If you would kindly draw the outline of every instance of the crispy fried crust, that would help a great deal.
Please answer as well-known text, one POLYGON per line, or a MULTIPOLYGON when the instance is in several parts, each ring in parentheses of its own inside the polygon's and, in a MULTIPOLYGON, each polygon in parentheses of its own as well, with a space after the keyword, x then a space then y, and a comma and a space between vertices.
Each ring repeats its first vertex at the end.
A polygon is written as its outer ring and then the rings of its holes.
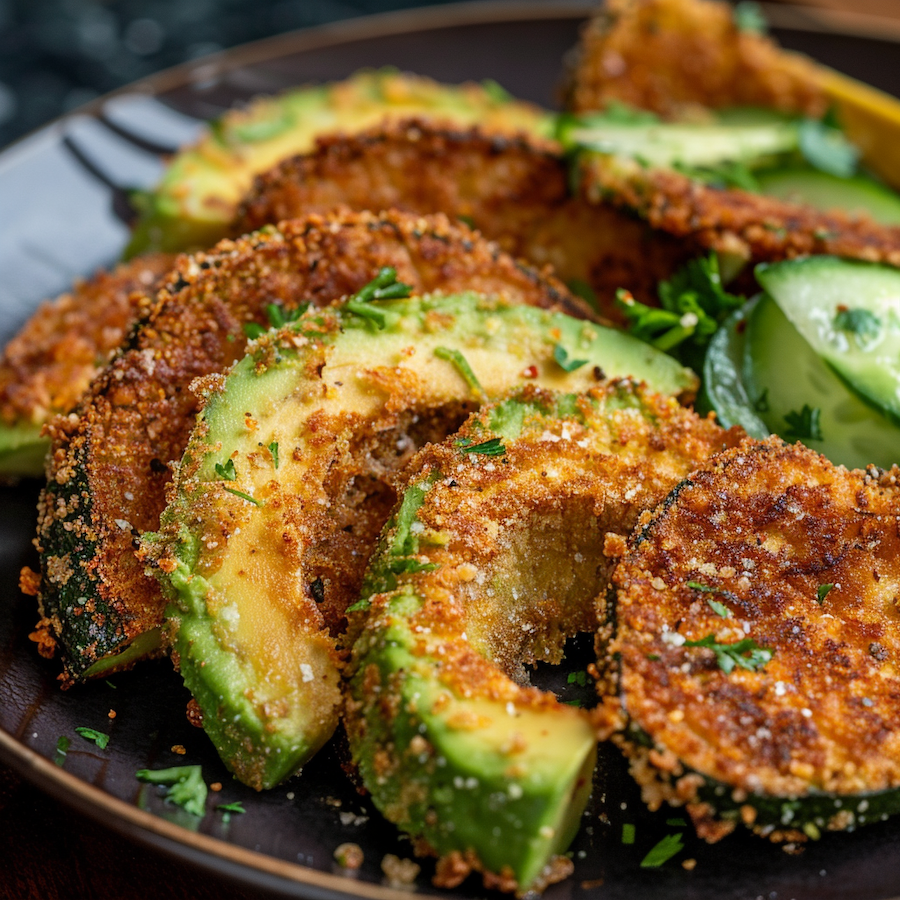
POLYGON ((652 226, 678 238, 689 239, 704 247, 732 254, 754 262, 779 260, 809 254, 827 254, 900 266, 900 227, 881 225, 864 216, 855 217, 836 212, 821 212, 809 207, 735 189, 722 189, 706 186, 676 171, 644 168, 636 161, 613 157, 595 157, 586 159, 582 167, 582 191, 595 203, 610 203, 635 212, 652 226))
POLYGON ((512 255, 539 265, 551 264, 562 281, 584 283, 592 288, 605 315, 618 318, 613 302, 616 288, 627 287, 643 300, 655 297, 658 280, 668 277, 677 265, 696 251, 687 243, 651 230, 636 218, 609 205, 598 205, 570 196, 567 167, 555 143, 525 136, 501 136, 478 129, 454 129, 419 120, 407 120, 352 136, 338 135, 320 139, 314 152, 288 159, 258 178, 243 203, 233 229, 235 235, 287 218, 347 205, 354 210, 381 210, 393 208, 420 213, 442 212, 453 218, 463 218, 512 255))
POLYGON ((5 348, 0 363, 0 420, 8 426, 19 422, 40 425, 53 415, 71 410, 112 352, 117 349, 140 313, 142 302, 173 266, 175 257, 167 254, 152 254, 119 266, 110 272, 100 271, 92 279, 77 282, 71 291, 41 305, 5 348))
POLYGON ((38 542, 42 555, 41 630, 50 629, 63 649, 65 685, 80 677, 92 663, 160 623, 164 604, 155 581, 146 577, 132 550, 137 533, 156 528, 170 474, 170 461, 180 459, 199 405, 189 387, 194 378, 221 371, 243 355, 246 342, 242 326, 248 322, 266 323, 265 306, 278 301, 289 309, 306 300, 322 305, 360 289, 382 266, 395 266, 399 278, 418 292, 472 290, 585 316, 590 310, 559 283, 517 263, 462 225, 451 225, 444 216, 418 217, 393 213, 332 215, 282 223, 279 229, 221 243, 210 252, 182 258, 158 295, 152 315, 135 330, 128 344, 98 378, 75 414, 55 419, 49 428, 52 441, 48 485, 40 500, 38 542))
POLYGON ((819 66, 803 56, 780 49, 770 38, 736 28, 730 4, 705 0, 609 0, 584 29, 568 94, 568 107, 577 113, 602 109, 612 100, 656 112, 665 117, 681 117, 693 107, 762 106, 819 117, 829 104, 818 82, 819 66))
MULTIPOLYGON (((846 796, 842 811, 833 806, 823 825, 837 829, 854 823, 852 794, 900 788, 900 638, 897 631, 900 572, 899 470, 846 471, 806 448, 773 438, 725 452, 685 480, 653 514, 645 516, 613 578, 618 590, 616 612, 618 633, 610 649, 621 657, 621 702, 630 719, 653 741, 652 751, 623 740, 649 804, 686 802, 702 836, 715 840, 723 830, 700 795, 707 778, 726 785, 725 800, 733 809, 756 795, 801 799, 815 791, 846 796), (713 635, 720 644, 750 639, 773 653, 762 669, 722 671, 713 650, 683 645, 713 635), (726 619, 711 607, 710 598, 731 611, 726 619), (716 594, 689 586, 688 582, 714 589, 716 594)), ((748 806, 745 821, 754 822, 754 809, 748 806)))

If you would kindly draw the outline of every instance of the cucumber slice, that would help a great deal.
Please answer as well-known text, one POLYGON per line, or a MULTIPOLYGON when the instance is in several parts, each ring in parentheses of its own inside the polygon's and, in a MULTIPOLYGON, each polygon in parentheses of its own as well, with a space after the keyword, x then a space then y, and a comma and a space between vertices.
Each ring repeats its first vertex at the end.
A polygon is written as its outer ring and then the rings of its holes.
POLYGON ((751 313, 758 300, 753 299, 725 319, 711 340, 704 360, 702 393, 698 405, 715 412, 718 420, 723 427, 742 426, 752 437, 765 438, 772 432, 754 411, 753 404, 744 382, 744 354, 747 318, 751 313))
POLYGON ((772 298, 762 295, 748 317, 745 338, 744 383, 751 402, 768 429, 789 440, 796 439, 786 418, 790 413, 801 411, 804 406, 819 410, 818 424, 822 440, 802 439, 808 446, 822 453, 833 462, 860 469, 871 463, 886 467, 900 460, 900 429, 887 418, 857 397, 813 350, 772 298))
POLYGON ((851 214, 867 214, 876 221, 885 224, 900 224, 900 195, 875 179, 862 175, 844 178, 810 168, 792 167, 757 173, 756 177, 761 193, 790 202, 802 203, 823 211, 838 209, 851 214))
POLYGON ((622 124, 597 116, 567 121, 560 129, 560 139, 568 150, 576 147, 592 151, 634 158, 653 168, 696 168, 713 167, 725 163, 741 163, 755 166, 766 160, 797 151, 799 147, 799 124, 797 120, 719 124, 655 123, 622 124))
POLYGON ((855 392, 896 421, 900 423, 900 271, 887 266, 826 256, 818 256, 756 266, 757 281, 771 295, 815 352, 827 362, 855 392))

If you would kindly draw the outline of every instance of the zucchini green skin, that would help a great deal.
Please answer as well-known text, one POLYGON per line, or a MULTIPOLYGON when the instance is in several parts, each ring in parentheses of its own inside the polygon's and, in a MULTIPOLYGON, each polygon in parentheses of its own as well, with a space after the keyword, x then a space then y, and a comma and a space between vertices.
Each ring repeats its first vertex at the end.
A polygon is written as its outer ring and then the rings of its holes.
MULTIPOLYGON (((598 365, 611 375, 632 374, 670 395, 689 390, 695 378, 675 361, 622 332, 526 305, 512 305, 471 293, 380 302, 363 310, 382 319, 380 328, 349 308, 307 312, 297 323, 263 338, 209 396, 186 451, 158 535, 144 539, 171 604, 166 613, 170 639, 182 676, 204 713, 204 725, 224 761, 241 781, 266 789, 299 769, 333 733, 338 714, 338 665, 327 627, 338 624, 360 581, 345 553, 345 566, 325 569, 310 548, 334 541, 349 513, 359 520, 358 510, 344 508, 344 492, 358 492, 353 474, 380 483, 397 460, 394 452, 368 471, 366 438, 374 432, 393 447, 417 418, 454 428, 461 413, 529 378, 546 386, 583 390, 596 383, 598 365), (377 372, 391 372, 404 397, 393 396, 388 381, 368 381, 377 372), (559 346, 581 364, 567 372, 554 355, 559 346), (255 629, 244 630, 243 621, 268 623, 263 647, 255 629), (314 422, 328 422, 331 439, 323 442, 314 422), (285 535, 285 544, 268 540, 270 534, 285 535)), ((356 541, 352 555, 361 565, 371 549, 361 523, 339 540, 356 541)), ((369 518, 377 507, 377 492, 366 505, 369 518)))
POLYGON ((251 185, 253 178, 289 156, 312 151, 317 136, 338 132, 355 134, 389 119, 424 116, 458 125, 482 124, 486 129, 507 133, 523 130, 535 135, 548 136, 552 126, 552 114, 530 104, 517 101, 492 84, 442 85, 430 79, 386 70, 360 72, 345 81, 296 89, 278 96, 258 99, 245 110, 233 110, 211 124, 199 142, 176 153, 157 188, 134 199, 139 215, 124 258, 154 250, 177 252, 208 247, 227 235, 238 204, 251 185))

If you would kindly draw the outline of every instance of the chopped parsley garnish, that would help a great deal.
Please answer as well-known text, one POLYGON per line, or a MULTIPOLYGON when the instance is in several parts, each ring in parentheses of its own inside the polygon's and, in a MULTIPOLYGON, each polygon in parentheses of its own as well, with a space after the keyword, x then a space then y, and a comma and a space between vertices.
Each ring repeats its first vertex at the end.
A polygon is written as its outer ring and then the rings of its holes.
POLYGON ((643 868, 648 868, 659 867, 674 856, 683 849, 682 834, 672 834, 664 837, 649 851, 639 865, 643 868))
POLYGON ((469 454, 473 453, 488 456, 502 456, 506 453, 506 449, 499 437, 492 438, 477 444, 473 444, 470 438, 464 437, 455 441, 455 445, 462 453, 469 454))
POLYGON ((553 355, 556 362, 565 372, 572 372, 588 363, 588 359, 575 359, 570 357, 567 350, 559 343, 554 348, 553 355))
MULTIPOLYGON (((689 581, 685 584, 690 588, 704 593, 717 594, 724 596, 730 596, 730 592, 700 583, 693 581, 689 581)), ((718 615, 723 618, 728 618, 732 615, 730 609, 721 602, 708 598, 707 602, 711 609, 718 615)))
POLYGON ((575 684, 583 687, 587 685, 587 672, 583 670, 577 670, 569 673, 567 677, 567 684, 575 684))
POLYGON ((237 801, 232 803, 216 805, 216 810, 231 813, 244 814, 246 811, 243 806, 241 801, 237 801))
POLYGON ((234 481, 237 477, 236 470, 233 459, 228 459, 224 465, 217 463, 215 465, 215 471, 223 480, 230 481, 234 481))
POLYGON ((54 758, 54 763, 58 766, 63 766, 66 756, 71 744, 70 739, 66 736, 60 736, 56 745, 56 754, 54 758))
POLYGON ((636 829, 635 824, 629 823, 624 823, 622 826, 622 834, 621 841, 623 845, 631 845, 635 843, 636 829))
POLYGON ((478 379, 470 365, 461 352, 455 349, 444 347, 437 347, 434 351, 435 356, 441 359, 451 362, 476 397, 484 397, 485 393, 478 379))
POLYGON ((730 609, 721 602, 708 598, 707 603, 712 610, 719 616, 722 618, 729 618, 732 614, 730 609))
POLYGON ((799 136, 799 149, 805 160, 816 169, 839 177, 848 178, 856 172, 859 155, 859 150, 847 140, 841 130, 829 122, 810 119, 805 119, 800 123, 799 136))
POLYGON ((792 411, 785 414, 784 419, 788 427, 783 436, 788 439, 804 441, 809 440, 822 441, 823 437, 820 424, 820 409, 805 404, 800 412, 792 411))
POLYGON ((706 346, 725 317, 744 303, 744 298, 727 292, 722 285, 718 256, 713 252, 708 256, 691 260, 669 279, 661 282, 658 287, 660 307, 652 307, 637 301, 628 291, 618 290, 615 303, 626 317, 628 330, 636 337, 673 356, 683 363, 698 369, 702 367, 702 359, 706 346))
POLYGON ((725 674, 729 674, 736 666, 751 671, 755 671, 762 668, 772 659, 773 651, 767 648, 762 647, 749 637, 735 643, 727 644, 717 642, 712 633, 697 641, 685 641, 684 647, 700 647, 712 650, 715 654, 718 666, 725 674))
MULTIPOLYGON (((266 306, 266 312, 271 328, 280 328, 291 322, 296 321, 310 306, 310 302, 305 302, 290 310, 286 310, 281 303, 271 303, 266 306)), ((243 330, 246 336, 251 339, 257 339, 268 330, 263 325, 253 322, 243 324, 243 330)))
POLYGON ((138 780, 149 783, 168 786, 166 801, 180 806, 193 815, 204 816, 207 793, 207 786, 203 779, 201 765, 190 765, 159 770, 141 769, 136 774, 138 780))
POLYGON ((372 322, 379 329, 385 328, 387 323, 387 316, 385 312, 371 305, 372 301, 390 299, 402 299, 410 296, 411 286, 397 281, 397 273, 393 267, 383 267, 375 277, 355 294, 348 299, 344 308, 351 313, 372 322))
POLYGON ((826 583, 818 586, 816 594, 818 603, 822 604, 827 596, 834 587, 834 583, 826 583))
POLYGON ((279 467, 279 445, 277 441, 273 441, 268 445, 268 449, 272 457, 275 469, 277 470, 279 467))
POLYGON ((874 341, 879 335, 881 331, 881 320, 871 311, 861 308, 840 309, 834 318, 834 329, 851 333, 857 336, 862 342, 867 343, 874 341))
POLYGON ((675 818, 670 818, 666 820, 666 825, 673 827, 687 827, 687 822, 684 818, 679 817, 675 818))
POLYGON ((264 505, 262 501, 246 493, 235 488, 225 487, 224 490, 236 496, 249 502, 258 507, 262 507, 264 505))
POLYGON ((746 33, 766 34, 768 30, 768 23, 759 5, 751 0, 741 0, 734 8, 733 15, 735 26, 740 31, 746 33))
POLYGON ((108 680, 104 680, 107 685, 107 686, 113 689, 117 689, 117 685, 112 682, 108 680))
POLYGON ((93 742, 99 749, 104 749, 108 746, 109 740, 109 735, 88 727, 79 726, 74 729, 77 734, 87 740, 93 742))

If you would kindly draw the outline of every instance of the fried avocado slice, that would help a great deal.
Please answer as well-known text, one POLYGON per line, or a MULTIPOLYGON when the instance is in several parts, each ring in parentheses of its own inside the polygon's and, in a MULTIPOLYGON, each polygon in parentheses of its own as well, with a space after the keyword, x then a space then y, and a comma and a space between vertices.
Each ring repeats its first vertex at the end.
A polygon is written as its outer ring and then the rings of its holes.
POLYGON ((609 572, 603 547, 610 534, 626 535, 643 509, 656 503, 695 466, 740 436, 626 380, 613 382, 578 395, 547 392, 532 385, 474 414, 456 435, 422 450, 406 470, 410 481, 372 556, 359 601, 348 611, 352 644, 346 724, 353 759, 376 806, 389 820, 439 857, 438 880, 451 886, 472 870, 484 872, 488 886, 523 892, 543 885, 552 857, 565 851, 578 826, 590 789, 598 730, 589 715, 525 684, 525 665, 535 661, 560 662, 565 638, 581 631, 596 632, 609 572))
POLYGON ((172 267, 175 258, 166 254, 153 254, 119 266, 110 272, 99 272, 89 280, 76 282, 71 291, 41 305, 6 346, 0 359, 0 477, 42 476, 49 441, 41 435, 42 427, 52 416, 69 412, 114 351, 119 347, 140 312, 140 303, 172 267))
MULTIPOLYGON (((669 358, 624 333, 553 312, 471 293, 376 301, 353 298, 341 307, 309 311, 294 323, 263 337, 227 376, 207 379, 205 405, 176 475, 158 535, 147 537, 147 552, 172 602, 166 614, 172 649, 183 677, 203 712, 204 726, 226 763, 239 779, 261 790, 296 772, 334 731, 339 713, 339 667, 333 637, 343 631, 345 609, 359 593, 365 564, 396 499, 392 480, 418 447, 452 433, 472 409, 528 378, 542 385, 577 391, 596 384, 595 366, 612 373, 634 372, 663 392, 680 393, 693 377, 669 358), (579 360, 570 371, 557 360, 560 346, 579 360)), ((396 288, 380 277, 380 290, 396 288)))
POLYGON ((897 470, 846 470, 799 444, 791 446, 774 437, 726 451, 686 478, 653 513, 644 516, 614 574, 616 636, 609 650, 619 659, 621 704, 631 723, 619 739, 651 809, 665 801, 686 807, 702 837, 715 841, 742 822, 775 840, 796 840, 879 820, 900 810, 900 733, 897 610, 900 563, 897 470))
POLYGON ((298 220, 233 242, 225 241, 209 252, 182 258, 158 294, 150 314, 134 330, 128 342, 96 380, 76 411, 51 423, 48 482, 40 500, 37 544, 41 554, 40 621, 38 632, 56 642, 63 658, 63 684, 99 674, 160 649, 160 627, 165 603, 155 580, 146 576, 132 549, 139 533, 156 530, 171 475, 170 461, 181 459, 200 403, 189 387, 196 377, 220 373, 246 354, 247 328, 254 335, 307 301, 320 306, 358 291, 387 265, 417 293, 471 289, 510 300, 590 315, 589 308, 553 279, 517 263, 463 225, 451 225, 445 217, 416 217, 395 213, 381 215, 344 213, 298 220))
POLYGON ((298 88, 277 96, 259 98, 244 109, 231 110, 209 125, 199 142, 176 153, 157 188, 139 198, 139 216, 126 256, 158 249, 170 252, 205 248, 225 237, 239 201, 251 186, 254 176, 289 156, 310 151, 317 136, 333 133, 353 134, 384 121, 421 115, 456 125, 480 124, 493 133, 510 135, 519 132, 549 135, 552 115, 531 104, 516 101, 494 83, 447 86, 424 77, 385 69, 377 71, 361 71, 345 81, 298 88))
POLYGON ((621 316, 614 302, 616 291, 625 285, 638 299, 655 301, 657 284, 699 250, 688 242, 678 241, 609 204, 595 204, 570 190, 569 166, 556 143, 523 134, 501 136, 479 126, 451 128, 420 119, 389 123, 357 134, 322 137, 310 152, 287 159, 259 177, 242 203, 232 231, 237 235, 286 218, 329 210, 344 205, 357 210, 400 209, 418 213, 440 212, 467 222, 512 255, 538 265, 552 265, 557 276, 568 284, 586 287, 603 315, 615 320, 621 316))

